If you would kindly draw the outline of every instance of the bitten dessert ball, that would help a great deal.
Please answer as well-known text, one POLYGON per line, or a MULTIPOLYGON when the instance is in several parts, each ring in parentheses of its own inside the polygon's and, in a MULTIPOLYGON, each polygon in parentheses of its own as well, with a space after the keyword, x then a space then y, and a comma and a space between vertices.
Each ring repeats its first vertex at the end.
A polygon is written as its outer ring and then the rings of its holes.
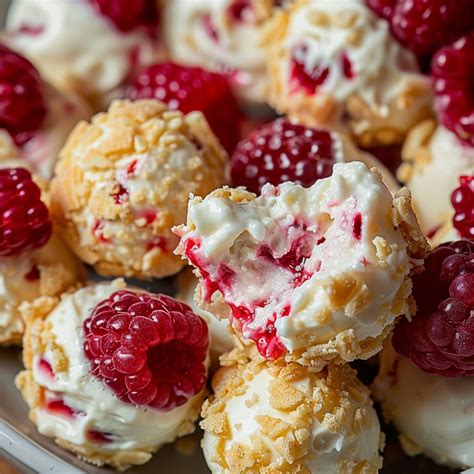
POLYGON ((182 238, 177 250, 200 272, 199 304, 221 317, 229 317, 236 331, 245 343, 254 342, 262 356, 270 360, 283 356, 318 370, 331 360, 337 363, 370 357, 378 351, 398 316, 409 313, 409 298, 411 291, 411 270, 421 262, 411 257, 422 258, 428 245, 420 231, 411 207, 409 193, 404 189, 393 198, 376 169, 369 170, 362 162, 335 163, 332 176, 318 181, 308 189, 287 181, 277 187, 267 184, 259 197, 242 189, 221 188, 204 198, 195 197, 190 200, 187 225, 174 230, 182 238))
POLYGON ((410 132, 404 144, 402 155, 404 162, 398 170, 398 177, 411 190, 414 206, 422 229, 425 234, 430 236, 447 221, 451 219, 454 213, 451 201, 451 194, 459 185, 459 179, 463 176, 474 176, 474 147, 461 141, 455 134, 440 124, 436 125, 434 121, 429 120, 421 123, 410 132))
POLYGON ((6 160, 16 157, 39 176, 45 179, 51 179, 58 154, 68 135, 77 122, 89 116, 89 111, 87 106, 75 96, 62 94, 42 79, 38 72, 30 62, 22 56, 0 43, 0 130, 2 145, 2 149, 9 148, 8 152, 0 152, 0 164, 4 166, 10 166, 6 160))
POLYGON ((384 418, 392 422, 400 433, 399 439, 404 450, 408 455, 417 455, 422 453, 439 463, 462 468, 474 467, 474 420, 471 415, 474 402, 474 377, 446 378, 422 372, 412 361, 398 354, 392 358, 385 352, 390 350, 385 348, 382 357, 382 367, 374 385, 375 398, 382 402, 384 418))
POLYGON ((203 398, 207 369, 208 339, 207 324, 187 306, 169 297, 126 288, 122 279, 109 283, 92 285, 64 295, 60 301, 56 298, 42 298, 23 308, 27 326, 24 342, 24 361, 26 369, 17 378, 16 382, 30 408, 30 418, 36 425, 40 433, 54 438, 59 445, 77 454, 83 459, 97 465, 107 464, 122 470, 133 464, 142 464, 148 461, 154 452, 164 444, 193 431, 203 398))
POLYGON ((172 60, 182 63, 192 65, 227 74, 237 96, 246 103, 264 103, 267 85, 267 76, 265 64, 266 50, 264 43, 265 28, 278 2, 273 0, 216 0, 206 2, 186 1, 169 1, 164 8, 163 19, 164 39, 172 60))
POLYGON ((83 278, 83 269, 79 262, 58 237, 54 235, 48 209, 40 199, 41 191, 32 180, 31 175, 25 168, 0 168, 0 344, 19 343, 25 327, 19 311, 21 304, 43 296, 51 296, 58 295, 74 285, 83 278))
POLYGON ((121 84, 135 67, 152 62, 156 53, 156 0, 143 0, 131 2, 110 2, 106 0, 68 0, 55 2, 54 7, 41 0, 14 0, 8 12, 6 24, 6 39, 11 46, 20 51, 33 62, 47 79, 60 89, 73 91, 90 99, 94 102, 121 84))
POLYGON ((132 276, 143 278, 168 276, 178 272, 184 264, 173 252, 179 240, 171 231, 172 226, 185 222, 187 201, 190 194, 205 195, 224 183, 226 156, 201 113, 183 114, 178 111, 169 111, 164 104, 154 100, 132 101, 115 101, 108 112, 96 115, 90 123, 82 122, 74 129, 61 153, 61 158, 56 170, 56 176, 51 186, 52 213, 66 240, 77 255, 103 275, 132 276))
POLYGON ((379 422, 367 389, 357 378, 355 372, 348 366, 329 365, 322 372, 314 373, 295 363, 253 361, 234 350, 223 359, 225 366, 218 371, 213 379, 214 394, 204 404, 202 414, 204 419, 201 423, 205 433, 202 445, 208 466, 213 474, 285 473, 376 473, 381 466, 379 451, 383 444, 379 422))
POLYGON ((287 9, 276 15, 272 23, 268 40, 269 53, 268 60, 270 82, 269 101, 279 111, 308 126, 344 126, 343 119, 348 118, 350 128, 359 142, 365 146, 386 145, 401 141, 410 128, 431 114, 431 93, 429 80, 419 73, 415 56, 392 37, 387 21, 378 18, 365 4, 363 0, 297 0, 287 9))

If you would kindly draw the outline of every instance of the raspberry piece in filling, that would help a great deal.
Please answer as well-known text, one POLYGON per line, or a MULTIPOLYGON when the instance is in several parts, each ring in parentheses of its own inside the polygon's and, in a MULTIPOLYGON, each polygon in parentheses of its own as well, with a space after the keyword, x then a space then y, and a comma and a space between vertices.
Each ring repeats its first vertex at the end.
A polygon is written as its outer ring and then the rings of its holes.
POLYGON ((409 358, 424 371, 447 377, 474 376, 474 240, 462 240, 441 245, 430 253, 425 261, 425 272, 415 276, 413 291, 417 304, 417 314, 411 322, 405 320, 396 326, 392 340, 395 350, 409 358))
POLYGON ((468 146, 474 147, 474 88, 471 81, 474 76, 474 31, 467 36, 460 39, 452 45, 439 50, 433 58, 432 65, 432 73, 434 81, 435 104, 441 123, 449 130, 456 134, 459 139, 468 146))
POLYGON ((0 257, 16 256, 26 251, 41 247, 50 239, 52 232, 52 225, 47 207, 41 200, 41 192, 39 188, 32 180, 31 174, 25 168, 2 168, 0 172, 0 257))
POLYGON ((209 342, 207 324, 192 311, 190 307, 168 296, 122 290, 114 293, 95 307, 91 315, 84 323, 84 352, 90 362, 92 374, 103 381, 122 401, 137 405, 146 405, 159 410, 167 411, 183 404, 202 390, 206 379, 206 360, 209 342))
POLYGON ((291 59, 290 78, 291 88, 292 92, 297 92, 302 89, 307 94, 312 95, 316 93, 318 88, 325 82, 329 74, 329 67, 318 65, 312 68, 308 68, 306 59, 308 52, 308 45, 302 44, 294 48, 291 59))
POLYGON ((474 176, 462 176, 459 178, 460 186, 452 193, 451 202, 455 212, 453 218, 453 225, 458 231, 462 237, 467 239, 474 238, 474 176))
POLYGON ((335 162, 334 140, 329 132, 305 127, 301 125, 293 124, 287 120, 282 118, 266 124, 254 131, 246 138, 239 143, 231 159, 231 178, 233 186, 246 186, 249 191, 260 193, 262 186, 268 182, 276 186, 285 181, 291 181, 304 186, 310 186, 319 179, 330 176, 335 162))
POLYGON ((210 72, 198 67, 192 67, 170 63, 162 63, 150 66, 142 70, 133 78, 126 91, 126 96, 133 100, 155 98, 167 104, 169 108, 187 113, 194 111, 202 111, 210 126, 225 148, 230 152, 234 149, 239 137, 240 113, 226 76, 210 72))
POLYGON ((47 113, 44 94, 44 87, 39 73, 29 61, 5 46, 0 45, 0 128, 4 129, 9 133, 16 144, 21 146, 31 139, 43 123, 47 113))
POLYGON ((156 0, 90 0, 89 1, 99 14, 107 18, 120 32, 129 32, 134 29, 143 26, 157 25, 157 21, 156 0))

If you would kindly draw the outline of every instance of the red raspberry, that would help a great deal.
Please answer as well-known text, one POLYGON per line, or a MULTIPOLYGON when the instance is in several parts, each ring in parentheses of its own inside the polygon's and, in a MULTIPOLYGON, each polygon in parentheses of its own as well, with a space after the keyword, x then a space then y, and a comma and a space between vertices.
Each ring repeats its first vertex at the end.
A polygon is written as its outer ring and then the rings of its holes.
POLYGON ((390 22, 393 33, 399 41, 419 56, 434 54, 438 48, 450 44, 474 28, 474 13, 471 0, 367 0, 368 5, 380 16, 390 22))
POLYGON ((0 172, 0 257, 19 255, 24 251, 33 249, 43 246, 50 238, 52 231, 52 226, 47 208, 41 200, 41 192, 37 185, 32 181, 31 175, 25 168, 2 168, 0 172))
POLYGON ((20 146, 27 142, 41 126, 47 113, 44 96, 43 83, 39 74, 30 62, 15 52, 0 44, 0 127, 7 130, 16 144, 20 146))
POLYGON ((285 181, 291 181, 306 186, 311 186, 317 180, 331 175, 334 162, 334 144, 331 135, 326 131, 308 128, 301 125, 293 124, 285 119, 281 118, 272 122, 265 124, 239 143, 231 159, 231 178, 233 186, 246 186, 248 190, 258 194, 265 183, 277 185, 285 181))
POLYGON ((471 81, 474 76, 474 32, 460 39, 451 46, 446 47, 437 52, 432 61, 432 73, 434 81, 435 103, 442 124, 457 135, 459 139, 469 146, 474 148, 474 88, 471 81))
POLYGON ((152 98, 157 99, 167 104, 173 110, 180 109, 184 114, 193 111, 201 111, 205 116, 210 126, 226 150, 230 152, 234 149, 239 137, 240 116, 236 102, 227 79, 223 75, 207 71, 198 67, 192 67, 184 66, 173 63, 163 63, 149 66, 137 74, 127 89, 126 96, 133 100, 152 98))
POLYGON ((149 26, 157 23, 156 0, 89 0, 95 9, 103 16, 107 17, 115 26, 119 30, 123 32, 129 32, 134 29, 141 26, 149 26))
POLYGON ((462 240, 441 245, 430 253, 425 262, 425 271, 414 278, 414 294, 417 304, 417 314, 411 323, 405 320, 396 326, 392 340, 395 350, 409 358, 424 371, 448 377, 474 376, 474 240, 462 240))
POLYGON ((183 404, 193 396, 201 391, 206 381, 206 360, 209 341, 207 323, 191 311, 190 307, 168 296, 122 290, 114 293, 95 307, 91 315, 84 323, 84 352, 90 362, 92 374, 103 381, 124 402, 139 405, 146 405, 161 410, 170 410, 183 404))
POLYGON ((474 176, 462 176, 458 179, 460 180, 460 185, 452 194, 451 201, 455 211, 453 218, 453 225, 459 232, 462 238, 470 239, 474 238, 474 176))

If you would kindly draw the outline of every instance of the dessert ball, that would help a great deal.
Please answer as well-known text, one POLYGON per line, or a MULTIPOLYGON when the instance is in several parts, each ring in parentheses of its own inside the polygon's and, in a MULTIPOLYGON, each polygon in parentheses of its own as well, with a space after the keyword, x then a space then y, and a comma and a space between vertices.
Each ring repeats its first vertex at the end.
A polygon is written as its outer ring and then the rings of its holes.
POLYGON ((53 232, 48 210, 40 198, 40 189, 32 180, 29 172, 23 168, 0 168, 0 345, 19 343, 24 329, 24 324, 19 311, 20 306, 41 296, 52 296, 60 294, 80 281, 84 276, 82 267, 76 258, 53 232))
POLYGON ((171 1, 164 6, 163 19, 164 39, 172 60, 186 64, 202 67, 227 74, 238 97, 245 103, 255 104, 264 103, 267 85, 267 78, 265 62, 266 50, 264 43, 265 29, 278 1, 252 0, 248 1, 212 0, 207 2, 171 1))
POLYGON ((291 181, 302 186, 309 187, 319 179, 331 176, 334 164, 339 162, 360 161, 371 167, 376 167, 382 174, 385 183, 393 193, 398 191, 399 187, 393 176, 384 165, 369 153, 364 153, 354 145, 349 137, 341 133, 331 132, 321 129, 309 128, 299 124, 292 123, 283 117, 270 122, 266 123, 250 133, 245 139, 241 140, 231 157, 230 167, 231 183, 233 187, 244 186, 250 191, 259 194, 266 182, 276 186, 286 181, 291 181))
POLYGON ((89 111, 87 106, 75 96, 62 94, 42 79, 38 72, 30 62, 19 54, 0 44, 0 87, 2 91, 2 106, 0 110, 0 164, 7 167, 12 163, 7 160, 15 158, 31 169, 39 176, 47 180, 51 179, 58 154, 68 135, 77 122, 89 116, 89 111))
POLYGON ((53 9, 49 3, 40 0, 14 0, 8 12, 6 23, 6 39, 11 46, 20 51, 36 65, 47 80, 60 89, 73 91, 90 99, 95 103, 104 95, 120 85, 127 77, 133 68, 151 62, 156 55, 155 38, 156 21, 155 0, 149 0, 113 4, 104 0, 67 0, 56 2, 53 9))
POLYGON ((399 438, 403 448, 408 455, 424 454, 439 463, 457 467, 474 467, 474 420, 471 414, 474 403, 474 376, 467 377, 450 378, 429 374, 423 371, 407 358, 402 356, 389 357, 384 348, 382 368, 374 384, 375 397, 382 403, 384 418, 394 424, 400 434, 399 438))
POLYGON ((453 217, 453 209, 451 201, 451 195, 458 186, 460 177, 464 176, 468 177, 474 175, 474 148, 460 141, 455 134, 441 125, 436 125, 434 121, 425 121, 413 129, 407 137, 402 153, 404 161, 398 172, 399 179, 404 182, 412 193, 413 203, 423 232, 427 235, 431 235, 448 220, 453 217))
POLYGON ((108 283, 92 285, 65 295, 60 299, 42 298, 23 308, 28 325, 24 340, 24 361, 26 369, 17 378, 16 382, 30 408, 30 418, 36 425, 40 433, 54 438, 59 445, 77 454, 83 459, 97 465, 108 464, 122 471, 130 465, 146 463, 160 446, 194 430, 194 422, 198 415, 204 395, 208 345, 207 325, 184 304, 164 295, 156 295, 126 288, 123 279, 108 283))
POLYGON ((286 364, 282 361, 270 362, 249 359, 241 353, 234 351, 223 361, 226 365, 215 374, 213 381, 214 393, 203 407, 201 425, 205 431, 202 445, 207 463, 212 473, 219 474, 229 473, 318 472, 330 473, 353 472, 377 473, 382 464, 379 449, 383 445, 379 422, 367 389, 357 378, 355 371, 348 366, 329 365, 322 372, 314 373, 296 363, 286 364))
POLYGON ((412 210, 408 190, 403 190, 394 197, 385 186, 379 173, 360 162, 334 164, 332 176, 319 180, 308 189, 288 181, 277 187, 267 184, 259 197, 242 189, 221 188, 204 198, 197 197, 190 199, 187 224, 174 230, 182 238, 176 252, 183 256, 198 270, 200 277, 200 305, 209 305, 220 317, 229 317, 235 330, 245 342, 254 341, 263 357, 273 359, 283 356, 289 361, 296 361, 317 371, 330 361, 340 363, 358 358, 367 358, 379 351, 398 316, 410 313, 411 272, 420 262, 428 245, 421 233, 412 210))
POLYGON ((198 306, 195 301, 195 296, 196 290, 199 280, 195 277, 190 269, 187 269, 178 276, 178 292, 176 296, 178 299, 183 301, 192 308, 194 312, 203 318, 207 322, 210 336, 210 354, 213 362, 217 364, 218 357, 227 352, 231 351, 234 346, 234 341, 231 332, 230 325, 228 319, 220 319, 214 315, 198 306))
POLYGON ((287 9, 276 15, 270 28, 268 64, 270 81, 269 92, 269 101, 279 111, 308 126, 342 127, 346 116, 351 130, 359 143, 365 146, 394 143, 401 140, 410 128, 431 114, 431 92, 429 79, 419 73, 415 56, 392 37, 389 25, 385 20, 378 18, 365 4, 364 0, 297 0, 287 9))
POLYGON ((424 453, 438 462, 459 467, 474 467, 474 420, 472 416, 472 408, 474 404, 474 327, 472 314, 474 310, 474 240, 462 240, 440 245, 428 254, 424 264, 424 271, 417 274, 413 280, 413 293, 418 311, 412 321, 402 321, 395 328, 391 342, 396 353, 389 347, 385 349, 382 358, 381 371, 375 384, 376 395, 382 402, 386 418, 392 421, 401 434, 403 445, 409 454, 424 453))
POLYGON ((92 265, 101 275, 134 276, 139 278, 164 277, 178 272, 184 264, 172 253, 179 240, 171 231, 172 226, 185 222, 189 194, 205 195, 224 183, 226 156, 201 113, 183 114, 178 111, 169 111, 164 104, 154 100, 132 101, 115 101, 107 112, 96 115, 90 123, 82 122, 74 129, 62 151, 51 188, 52 213, 70 247, 85 262, 92 265))

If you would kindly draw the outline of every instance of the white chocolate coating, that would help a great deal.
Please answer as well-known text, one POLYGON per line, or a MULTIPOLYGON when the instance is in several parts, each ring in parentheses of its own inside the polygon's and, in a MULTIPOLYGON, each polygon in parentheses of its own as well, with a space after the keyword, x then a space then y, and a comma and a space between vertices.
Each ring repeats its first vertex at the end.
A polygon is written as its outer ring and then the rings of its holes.
POLYGON ((107 93, 121 84, 130 72, 131 68, 152 62, 154 55, 154 43, 147 34, 140 29, 127 33, 120 32, 106 17, 102 17, 88 1, 76 0, 65 0, 55 1, 53 6, 51 2, 40 0, 14 0, 9 10, 6 25, 8 43, 15 49, 21 52, 34 63, 44 77, 60 89, 73 90, 88 97, 107 93))
POLYGON ((164 38, 172 59, 178 62, 199 66, 228 74, 235 91, 243 101, 253 103, 264 103, 267 80, 265 62, 266 52, 263 45, 264 25, 271 15, 273 1, 251 0, 239 21, 229 14, 234 0, 187 0, 185 1, 170 1, 165 5, 163 17, 164 38))
POLYGON ((187 227, 178 229, 182 239, 177 251, 187 256, 203 275, 203 300, 210 302, 216 282, 225 302, 235 308, 246 308, 253 317, 241 326, 232 318, 233 324, 245 339, 252 339, 271 322, 280 341, 290 354, 316 347, 319 358, 311 363, 322 364, 323 354, 329 359, 339 356, 344 360, 351 360, 362 355, 373 344, 372 353, 380 349, 380 341, 398 316, 408 312, 407 301, 411 287, 409 275, 412 264, 405 235, 393 223, 394 212, 392 196, 378 175, 359 162, 335 164, 332 177, 317 181, 312 187, 306 188, 287 182, 276 188, 267 184, 259 197, 243 191, 224 188, 213 193, 204 199, 194 198, 189 203, 187 227), (298 265, 301 280, 295 277, 294 271, 277 262, 296 248, 305 256, 298 265), (360 232, 353 233, 358 219, 360 224, 360 232), (188 250, 194 245, 193 256, 188 250))
POLYGON ((353 371, 347 367, 328 366, 328 372, 311 373, 297 364, 286 366, 256 365, 251 362, 247 365, 222 369, 215 376, 216 392, 203 407, 203 426, 205 433, 202 444, 206 460, 212 474, 227 474, 241 472, 255 472, 266 473, 277 472, 340 473, 359 472, 376 473, 379 467, 380 425, 367 390, 357 379, 353 371), (226 386, 226 376, 230 383, 226 386))
POLYGON ((395 426, 401 434, 402 446, 411 454, 422 452, 439 463, 459 467, 474 467, 474 377, 445 378, 423 372, 408 359, 397 355, 388 372, 382 372, 378 377, 375 384, 376 397, 382 401, 384 414, 395 426))
POLYGON ((422 230, 427 234, 431 233, 452 217, 453 213, 451 202, 451 194, 459 185, 459 176, 464 175, 474 175, 474 149, 462 144, 453 133, 439 124, 434 130, 427 130, 429 123, 422 123, 411 132, 404 147, 404 159, 412 162, 405 178, 404 170, 399 174, 411 191, 414 205, 422 230))
POLYGON ((111 452, 118 450, 135 450, 155 448, 172 441, 177 437, 193 430, 193 423, 202 393, 195 396, 182 405, 168 412, 159 411, 149 407, 137 406, 120 401, 102 381, 94 378, 90 372, 90 364, 84 355, 82 331, 83 322, 90 316, 90 311, 101 301, 107 298, 115 291, 124 287, 123 282, 117 281, 110 283, 98 284, 81 289, 64 297, 45 319, 47 336, 54 341, 54 345, 47 346, 44 353, 35 352, 32 369, 33 380, 53 397, 58 396, 71 408, 84 414, 73 418, 67 417, 48 412, 48 409, 40 406, 35 408, 36 423, 40 433, 78 445, 111 452), (58 352, 67 359, 68 370, 54 370, 54 377, 48 376, 38 365, 40 357, 49 362, 53 369, 57 366, 58 352), (93 429, 110 435, 110 442, 101 446, 93 443, 87 435, 93 429))
POLYGON ((309 125, 342 126, 341 120, 344 113, 349 115, 353 132, 363 142, 389 142, 398 139, 419 121, 420 114, 425 115, 423 109, 429 108, 430 100, 429 81, 418 72, 415 56, 396 41, 391 35, 388 22, 380 19, 366 6, 364 0, 298 0, 274 22, 272 37, 269 41, 269 62, 271 82, 270 101, 276 108, 309 125), (320 70, 321 84, 315 84, 312 90, 309 80, 305 87, 292 78, 293 59, 302 65, 307 74, 314 75, 316 70, 320 70))

